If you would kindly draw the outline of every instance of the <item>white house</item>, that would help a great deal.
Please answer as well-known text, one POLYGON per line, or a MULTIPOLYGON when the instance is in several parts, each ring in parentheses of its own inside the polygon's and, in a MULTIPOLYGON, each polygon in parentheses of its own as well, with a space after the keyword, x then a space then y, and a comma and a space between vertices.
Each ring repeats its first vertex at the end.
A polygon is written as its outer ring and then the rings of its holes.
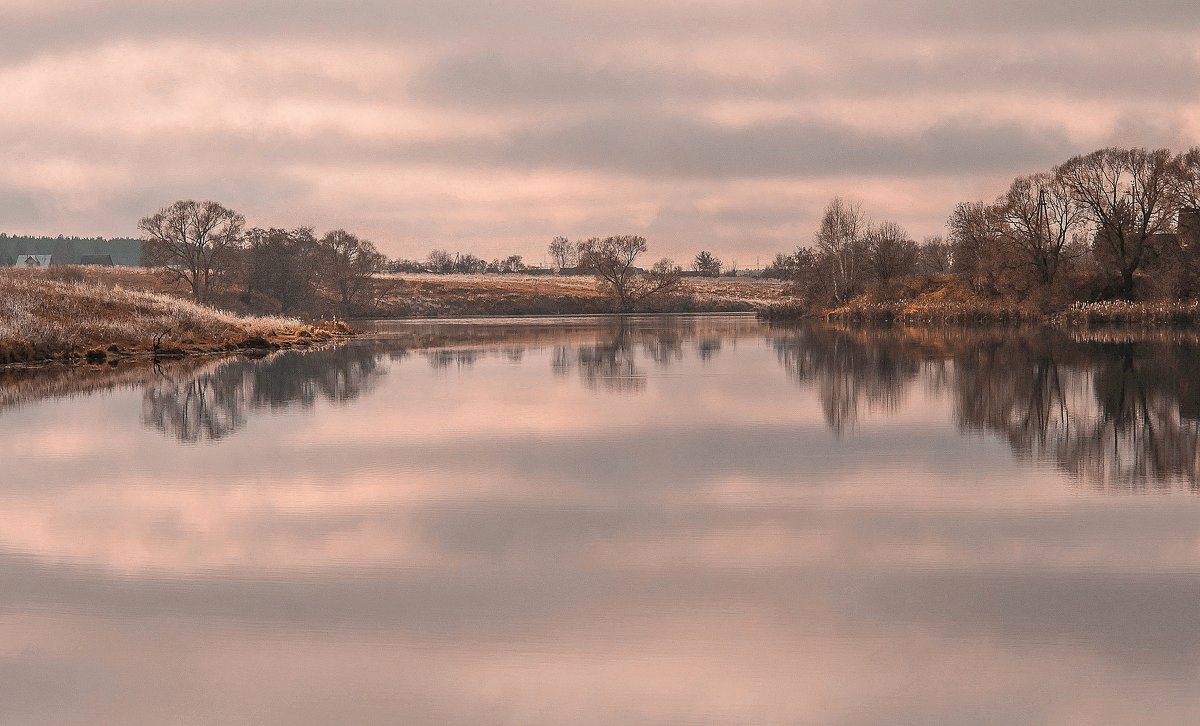
POLYGON ((52 255, 18 255, 15 263, 17 267, 46 268, 50 267, 52 255))

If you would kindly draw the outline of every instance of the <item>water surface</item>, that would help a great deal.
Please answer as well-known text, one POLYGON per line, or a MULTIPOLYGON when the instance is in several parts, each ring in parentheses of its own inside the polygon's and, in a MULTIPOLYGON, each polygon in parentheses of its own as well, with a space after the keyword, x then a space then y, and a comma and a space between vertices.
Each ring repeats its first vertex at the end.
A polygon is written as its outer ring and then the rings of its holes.
POLYGON ((0 724, 651 723, 1200 723, 1200 500, 1196 478, 1200 429, 1200 349, 1188 334, 861 330, 768 327, 742 315, 381 323, 370 336, 338 349, 180 363, 0 373, 0 724), (436 348, 408 349, 414 331, 436 348))

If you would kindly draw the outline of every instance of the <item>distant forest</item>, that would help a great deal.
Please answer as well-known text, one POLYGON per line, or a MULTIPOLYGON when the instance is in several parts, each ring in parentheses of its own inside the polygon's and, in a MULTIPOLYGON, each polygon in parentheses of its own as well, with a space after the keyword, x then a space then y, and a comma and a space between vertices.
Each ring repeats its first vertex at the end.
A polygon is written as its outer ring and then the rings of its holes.
POLYGON ((84 257, 111 256, 113 265, 124 266, 141 266, 144 242, 138 239, 122 238, 107 239, 103 238, 11 236, 0 232, 0 266, 15 264, 18 255, 52 255, 52 264, 81 264, 84 257))

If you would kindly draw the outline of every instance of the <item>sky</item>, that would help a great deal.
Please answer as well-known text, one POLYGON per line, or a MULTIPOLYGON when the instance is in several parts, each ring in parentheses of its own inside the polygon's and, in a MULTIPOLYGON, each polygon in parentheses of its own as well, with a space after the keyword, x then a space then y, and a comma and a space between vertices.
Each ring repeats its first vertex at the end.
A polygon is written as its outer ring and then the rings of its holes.
POLYGON ((872 219, 900 221, 915 239, 941 232, 956 202, 996 197, 1016 175, 1046 170, 1074 155, 1110 145, 1186 148, 1200 143, 1200 6, 1186 0, 1064 2, 1060 0, 836 0, 437 0, 3 0, 0 4, 0 232, 136 236, 137 220, 180 198, 213 199, 243 213, 251 226, 344 228, 370 238, 389 256, 423 259, 432 248, 540 262, 550 238, 635 233, 648 238, 651 256, 687 261, 702 248, 746 268, 811 241, 822 208, 834 194, 859 199, 872 219))

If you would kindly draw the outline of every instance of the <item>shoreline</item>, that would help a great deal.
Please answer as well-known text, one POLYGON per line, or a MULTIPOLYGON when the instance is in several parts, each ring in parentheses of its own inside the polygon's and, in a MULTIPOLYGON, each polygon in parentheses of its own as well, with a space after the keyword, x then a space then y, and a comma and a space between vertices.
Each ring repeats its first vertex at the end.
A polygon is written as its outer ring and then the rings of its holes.
POLYGON ((834 308, 814 309, 800 305, 770 306, 759 312, 758 318, 767 322, 818 322, 866 326, 963 327, 991 326, 1000 327, 1033 326, 1063 329, 1079 329, 1138 326, 1165 329, 1200 329, 1200 301, 1182 302, 1136 302, 1114 301, 1087 303, 1077 302, 1065 307, 1049 311, 1036 311, 1024 306, 987 302, 963 303, 932 303, 900 301, 896 302, 854 302, 834 308))
MULTIPOLYGON (((0 270, 0 300, 7 310, 0 322, 0 370, 56 365, 110 364, 232 354, 255 355, 290 349, 310 349, 360 336, 350 324, 390 323, 435 324, 447 322, 593 319, 623 315, 608 309, 609 301, 597 291, 591 278, 569 276, 384 274, 375 282, 389 291, 375 307, 345 321, 306 322, 294 317, 262 316, 201 305, 182 299, 180 291, 163 284, 154 270, 63 268, 58 274, 0 270)), ((658 301, 628 315, 750 315, 769 323, 810 323, 872 327, 1042 327, 1072 330, 1139 327, 1166 330, 1200 328, 1200 302, 1150 303, 1077 303, 1049 312, 1033 311, 1033 306, 978 299, 881 301, 857 300, 836 308, 814 309, 799 303, 786 282, 748 278, 689 278, 685 294, 658 301)), ((230 292, 215 302, 236 309, 230 292)))

